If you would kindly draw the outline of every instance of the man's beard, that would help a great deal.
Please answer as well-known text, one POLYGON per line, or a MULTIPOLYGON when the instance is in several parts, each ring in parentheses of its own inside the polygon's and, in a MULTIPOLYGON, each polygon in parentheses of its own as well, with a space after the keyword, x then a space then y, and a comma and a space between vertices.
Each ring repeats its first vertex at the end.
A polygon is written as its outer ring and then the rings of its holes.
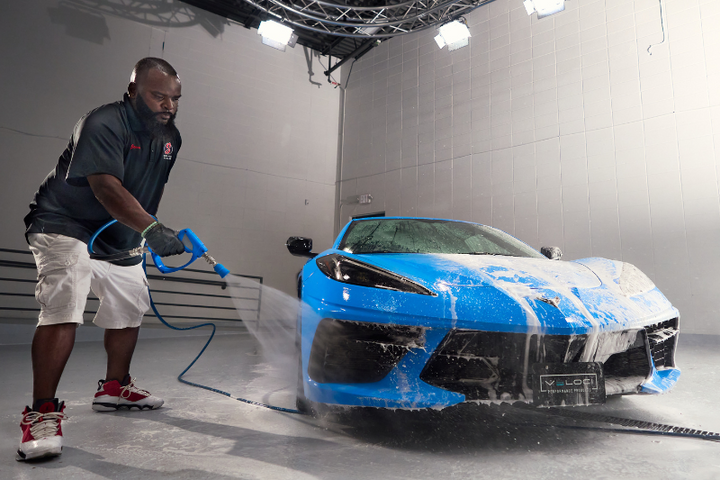
POLYGON ((158 115, 170 112, 161 112, 157 113, 152 111, 140 95, 135 96, 135 104, 136 110, 148 129, 152 132, 154 136, 163 136, 168 134, 173 130, 175 117, 178 113, 170 114, 170 118, 167 123, 163 123, 159 120, 158 115))

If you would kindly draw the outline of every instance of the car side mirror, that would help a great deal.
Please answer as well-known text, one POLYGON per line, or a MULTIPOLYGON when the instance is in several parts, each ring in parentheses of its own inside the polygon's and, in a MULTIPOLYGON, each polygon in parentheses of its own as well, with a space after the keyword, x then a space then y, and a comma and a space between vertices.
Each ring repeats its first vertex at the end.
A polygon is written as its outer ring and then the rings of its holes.
POLYGON ((560 248, 555 246, 551 246, 547 247, 541 247, 541 253, 549 259, 554 260, 560 260, 563 254, 560 248))
POLYGON ((286 242, 286 246, 291 254, 295 256, 314 258, 318 253, 311 253, 312 247, 312 238, 296 237, 290 237, 286 242))

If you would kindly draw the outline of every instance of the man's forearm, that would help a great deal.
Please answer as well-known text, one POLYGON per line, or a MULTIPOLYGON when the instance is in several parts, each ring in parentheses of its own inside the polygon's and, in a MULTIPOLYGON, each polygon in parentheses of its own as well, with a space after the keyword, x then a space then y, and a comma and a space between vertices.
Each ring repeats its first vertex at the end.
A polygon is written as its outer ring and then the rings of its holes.
POLYGON ((155 221, 153 217, 145 211, 138 201, 123 187, 121 181, 116 177, 106 174, 97 174, 88 177, 88 181, 95 196, 113 218, 119 222, 141 233, 148 226, 155 221))

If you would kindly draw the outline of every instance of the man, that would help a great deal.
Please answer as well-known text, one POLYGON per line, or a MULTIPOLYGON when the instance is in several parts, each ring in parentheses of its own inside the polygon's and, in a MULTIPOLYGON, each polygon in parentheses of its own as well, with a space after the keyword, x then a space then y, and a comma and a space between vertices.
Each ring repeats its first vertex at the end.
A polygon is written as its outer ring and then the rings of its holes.
POLYGON ((87 244, 95 231, 113 219, 119 221, 98 235, 93 245, 93 252, 115 259, 139 245, 144 237, 148 246, 161 257, 183 253, 185 248, 174 232, 154 219, 169 174, 181 145, 181 138, 174 124, 181 92, 180 79, 171 65, 160 58, 144 58, 135 65, 126 94, 122 101, 102 106, 90 112, 77 123, 72 136, 55 169, 46 177, 30 205, 31 211, 25 218, 26 236, 38 268, 36 294, 41 310, 32 345, 33 403, 24 410, 21 425, 23 435, 16 459, 25 460, 60 455, 62 447, 62 422, 65 418, 64 403, 56 399, 56 389, 74 344, 76 328, 83 323, 83 312, 90 289, 99 297, 100 304, 93 323, 105 329, 104 344, 107 355, 107 368, 104 380, 99 381, 92 408, 97 411, 113 411, 119 408, 155 409, 163 405, 163 400, 135 386, 129 370, 143 315, 150 306, 146 279, 139 256, 110 261, 91 259, 87 252, 87 244))

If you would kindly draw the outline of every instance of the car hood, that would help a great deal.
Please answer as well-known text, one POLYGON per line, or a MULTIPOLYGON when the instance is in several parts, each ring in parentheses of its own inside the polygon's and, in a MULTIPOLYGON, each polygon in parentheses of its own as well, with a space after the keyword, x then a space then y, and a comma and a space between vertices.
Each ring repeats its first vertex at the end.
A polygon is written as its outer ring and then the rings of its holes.
POLYGON ((579 333, 609 329, 613 330, 643 324, 668 313, 672 306, 657 288, 637 296, 629 297, 623 294, 617 281, 622 267, 622 262, 598 258, 584 259, 577 261, 554 261, 546 259, 480 255, 402 254, 352 255, 358 259, 404 276, 428 288, 443 299, 443 313, 438 315, 450 320, 456 328, 487 328, 517 331, 538 327, 548 332, 563 333, 579 333))
POLYGON ((601 280, 587 266, 573 262, 555 261, 544 259, 483 255, 437 254, 374 254, 372 255, 355 255, 358 259, 408 277, 421 283, 432 290, 445 290, 446 286, 468 287, 483 286, 500 286, 505 289, 520 290, 527 288, 541 288, 560 284, 565 288, 572 287, 584 289, 601 286, 601 280))

